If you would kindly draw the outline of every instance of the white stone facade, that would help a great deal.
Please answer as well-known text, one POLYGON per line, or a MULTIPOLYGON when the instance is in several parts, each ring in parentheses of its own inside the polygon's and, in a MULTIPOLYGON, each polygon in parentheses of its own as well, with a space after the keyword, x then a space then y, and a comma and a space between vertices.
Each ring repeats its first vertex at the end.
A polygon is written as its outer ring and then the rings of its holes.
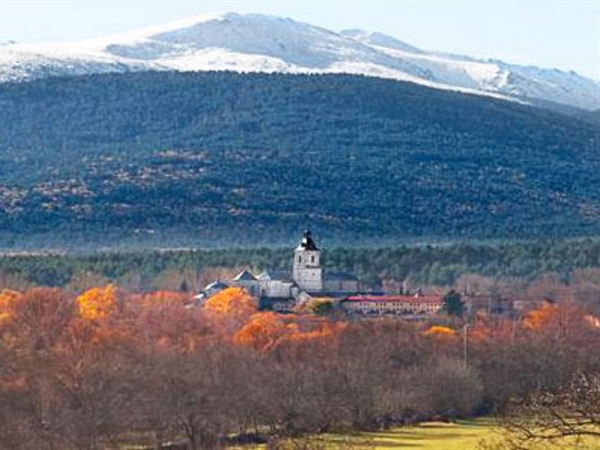
POLYGON ((304 250, 298 247, 294 252, 294 260, 292 277, 300 289, 311 291, 319 291, 323 290, 323 284, 322 269, 320 266, 320 251, 316 251, 304 250))
POLYGON ((314 291, 319 291, 323 290, 323 278, 322 269, 320 266, 320 252, 313 240, 310 231, 306 230, 299 244, 294 251, 293 271, 292 278, 301 290, 314 291))

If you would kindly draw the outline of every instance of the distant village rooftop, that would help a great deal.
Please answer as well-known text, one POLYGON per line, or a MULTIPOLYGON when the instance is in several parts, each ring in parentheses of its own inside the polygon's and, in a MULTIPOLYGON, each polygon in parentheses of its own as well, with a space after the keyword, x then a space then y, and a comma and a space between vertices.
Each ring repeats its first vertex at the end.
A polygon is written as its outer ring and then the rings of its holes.
POLYGON ((259 300, 259 308, 281 312, 290 312, 312 299, 329 299, 339 307, 348 313, 369 315, 376 314, 430 314, 441 310, 443 299, 438 295, 424 295, 419 291, 414 295, 385 295, 381 292, 375 292, 369 287, 364 285, 356 275, 337 271, 326 271, 320 265, 320 251, 310 231, 306 229, 293 252, 292 271, 264 270, 256 275, 247 267, 230 280, 224 281, 218 280, 208 285, 195 298, 200 303, 220 291, 229 287, 241 287, 259 300))

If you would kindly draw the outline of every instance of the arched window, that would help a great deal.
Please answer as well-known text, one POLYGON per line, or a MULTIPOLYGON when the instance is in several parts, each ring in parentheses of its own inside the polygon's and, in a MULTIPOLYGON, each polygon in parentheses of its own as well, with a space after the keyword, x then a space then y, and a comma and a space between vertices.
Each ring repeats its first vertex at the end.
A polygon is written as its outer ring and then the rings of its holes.
POLYGON ((311 263, 314 263, 315 261, 315 256, 313 255, 311 255, 311 263))
POLYGON ((302 257, 300 256, 298 256, 298 262, 301 263, 302 261, 302 257))

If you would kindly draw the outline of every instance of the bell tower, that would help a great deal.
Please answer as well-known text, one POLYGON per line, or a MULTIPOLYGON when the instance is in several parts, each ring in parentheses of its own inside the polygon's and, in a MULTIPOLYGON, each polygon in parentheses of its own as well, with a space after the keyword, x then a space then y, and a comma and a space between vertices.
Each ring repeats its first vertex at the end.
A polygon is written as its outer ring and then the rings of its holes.
POLYGON ((311 291, 320 291, 323 289, 322 274, 322 269, 320 266, 320 252, 312 238, 311 232, 306 229, 300 242, 294 251, 293 274, 293 279, 301 289, 311 291))

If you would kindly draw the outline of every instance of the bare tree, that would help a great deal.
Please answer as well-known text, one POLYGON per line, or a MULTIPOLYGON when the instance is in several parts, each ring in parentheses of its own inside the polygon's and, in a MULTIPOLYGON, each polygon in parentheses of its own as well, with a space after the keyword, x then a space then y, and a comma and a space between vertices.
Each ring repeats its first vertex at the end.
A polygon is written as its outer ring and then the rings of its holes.
MULTIPOLYGON (((600 442, 600 374, 577 373, 567 385, 554 391, 546 390, 513 400, 509 409, 501 416, 500 421, 502 428, 502 442, 493 442, 485 444, 483 448, 491 450, 525 450, 531 448, 537 448, 541 445, 561 447, 566 437, 572 439, 577 443, 581 444, 581 448, 588 448, 586 443, 600 442)), ((591 448, 598 448, 592 444, 591 448)))

